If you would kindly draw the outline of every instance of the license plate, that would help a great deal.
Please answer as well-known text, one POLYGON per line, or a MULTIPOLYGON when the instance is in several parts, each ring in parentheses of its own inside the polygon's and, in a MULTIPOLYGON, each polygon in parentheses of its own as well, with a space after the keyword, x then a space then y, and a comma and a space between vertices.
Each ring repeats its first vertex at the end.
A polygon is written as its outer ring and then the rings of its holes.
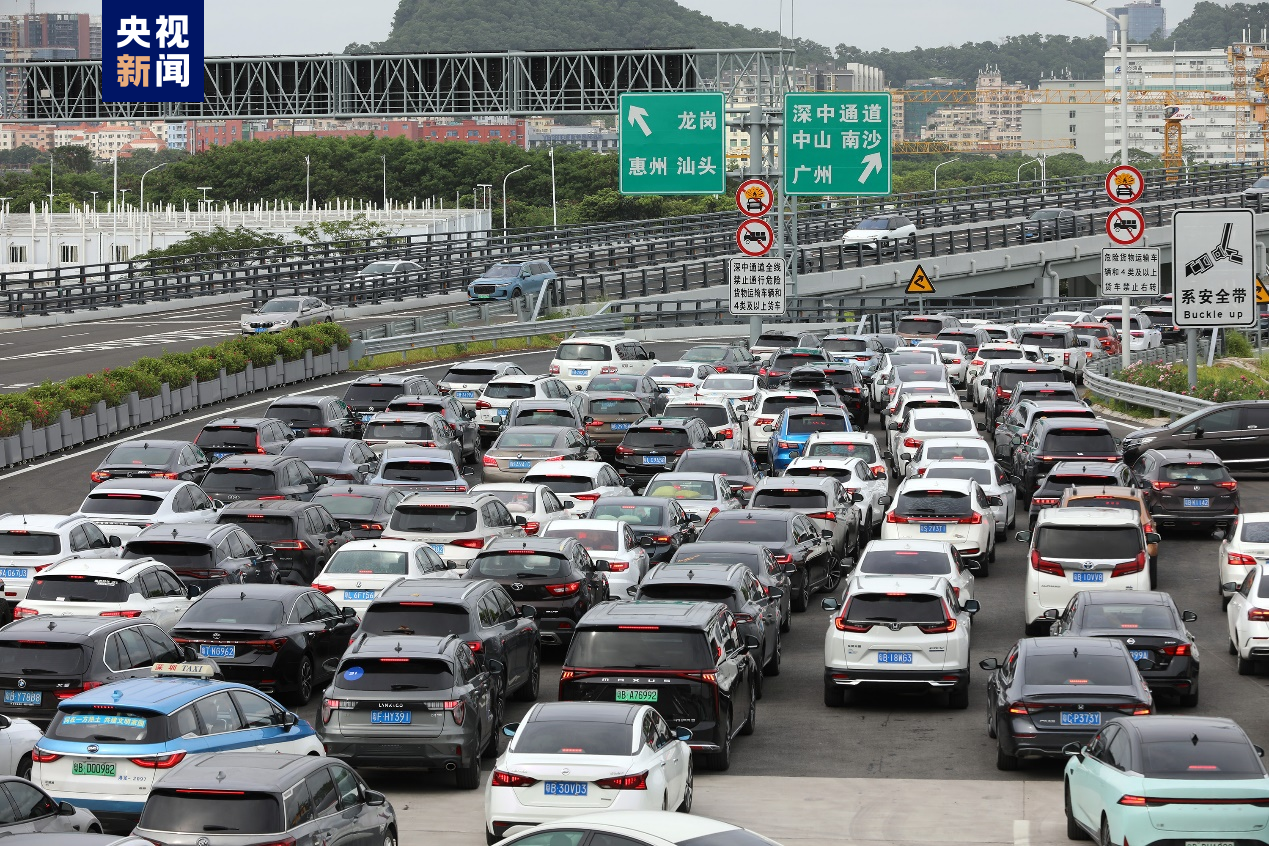
POLYGON ((615 702, 656 702, 658 698, 658 693, 657 689, 619 689, 615 690, 615 702))
POLYGON ((435 552, 440 553, 444 552, 445 545, 441 544, 429 543, 428 546, 435 552))
POLYGON ((24 579, 29 577, 29 568, 15 568, 5 567, 0 569, 0 579, 24 579))
POLYGON ((260 327, 256 327, 255 329, 254 327, 254 333, 258 334, 267 332, 267 328, 260 327))
POLYGON ((474 297, 477 299, 488 299, 492 298, 492 295, 488 294, 478 294, 474 297))
POLYGON ((643 464, 648 465, 665 465, 668 459, 664 456, 643 456, 643 464))
POLYGON ((944 524, 924 524, 920 524, 920 533, 929 533, 946 534, 947 530, 947 526, 944 524))
POLYGON ((532 462, 528 460, 509 460, 509 469, 530 469, 532 466, 532 462))
POLYGON ((87 761, 76 761, 72 763, 72 775, 87 776, 100 776, 113 778, 116 777, 116 764, 87 761))
POLYGON ((376 595, 376 590, 346 590, 342 593, 345 601, 369 601, 374 599, 376 595))
POLYGON ((371 724, 393 724, 402 725, 411 723, 412 715, 412 711, 390 710, 371 710, 371 724))
POLYGON ((476 394, 474 391, 456 391, 454 395, 458 398, 463 399, 470 399, 475 398, 476 394))
POLYGON ((200 655, 209 658, 235 658, 236 650, 235 646, 226 645, 201 644, 199 648, 200 655))
POLYGON ((558 796, 587 796, 588 787, 588 783, 584 782, 570 782, 548 781, 544 783, 544 794, 558 796))
POLYGON ((620 431, 625 431, 629 429, 631 425, 630 423, 611 423, 611 430, 615 432, 620 431))
POLYGON ((1078 583, 1102 583, 1104 580, 1104 573, 1100 572, 1072 572, 1072 581, 1078 583))
POLYGON ((878 653, 878 664, 913 664, 913 652, 906 652, 884 651, 878 653))
POLYGON ((5 690, 3 697, 4 704, 9 705, 22 705, 37 706, 41 704, 42 700, 42 693, 38 691, 5 690))
POLYGON ((1133 661, 1135 662, 1140 660, 1149 658, 1149 651, 1143 650, 1131 650, 1130 655, 1133 661))
POLYGON ((1235 841, 1190 841, 1188 840, 1184 842, 1184 846, 1236 846, 1235 841))
POLYGON ((226 457, 232 455, 233 453, 225 451, 215 451, 211 453, 213 461, 217 461, 221 460, 226 457))
POLYGON ((374 416, 374 412, 363 412, 360 416, 361 420, 363 423, 367 422, 374 416))
POLYGON ((572 376, 585 376, 589 374, 589 369, 579 369, 575 368, 570 371, 572 376))
POLYGON ((1188 508, 1191 507, 1210 507, 1210 498, 1183 498, 1183 506, 1188 508))
POLYGON ((509 414, 509 409, 500 409, 502 408, 496 410, 499 417, 505 417, 509 414))
POLYGON ((1101 726, 1101 716, 1100 712, 1060 712, 1059 719, 1060 725, 1075 726, 1101 726))

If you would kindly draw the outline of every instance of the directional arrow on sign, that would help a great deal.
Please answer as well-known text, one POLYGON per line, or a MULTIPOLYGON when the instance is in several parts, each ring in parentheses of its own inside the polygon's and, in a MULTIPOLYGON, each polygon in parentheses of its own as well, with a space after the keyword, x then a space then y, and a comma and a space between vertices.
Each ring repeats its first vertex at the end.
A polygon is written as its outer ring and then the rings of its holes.
POLYGON ((865 165, 863 172, 859 177, 859 182, 863 184, 874 171, 882 171, 883 163, 881 152, 875 152, 864 157, 863 161, 865 165))
POLYGON ((632 105, 628 112, 628 121, 631 126, 637 125, 641 130, 645 136, 650 136, 652 133, 645 120, 648 115, 647 111, 641 107, 632 105))

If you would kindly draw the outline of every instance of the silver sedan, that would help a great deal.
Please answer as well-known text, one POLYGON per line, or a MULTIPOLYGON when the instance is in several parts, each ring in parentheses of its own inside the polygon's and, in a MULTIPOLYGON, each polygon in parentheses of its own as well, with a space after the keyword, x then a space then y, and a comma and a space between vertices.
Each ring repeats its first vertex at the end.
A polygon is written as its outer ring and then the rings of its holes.
POLYGON ((245 335, 276 332, 301 326, 333 322, 335 309, 320 299, 305 296, 275 297, 249 314, 242 315, 240 322, 241 333, 245 335))
POLYGON ((955 460, 939 460, 928 463, 922 478, 929 479, 943 478, 972 480, 978 483, 988 497, 999 496, 1002 502, 999 506, 991 506, 995 522, 997 540, 1004 539, 1014 528, 1016 516, 1016 488, 1001 467, 993 461, 955 460))

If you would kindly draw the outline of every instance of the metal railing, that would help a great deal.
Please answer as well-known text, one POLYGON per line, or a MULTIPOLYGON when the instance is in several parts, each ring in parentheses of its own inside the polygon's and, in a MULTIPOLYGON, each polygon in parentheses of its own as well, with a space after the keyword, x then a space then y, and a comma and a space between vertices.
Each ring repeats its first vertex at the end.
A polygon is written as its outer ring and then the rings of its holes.
MULTIPOLYGON (((1086 369, 1084 375, 1084 385, 1098 396, 1156 410, 1169 415, 1182 416, 1216 404, 1211 401, 1125 382, 1113 377, 1121 370, 1122 365, 1118 356, 1091 363, 1086 369)), ((1149 350, 1132 352, 1131 356, 1133 363, 1164 364, 1187 361, 1187 347, 1185 343, 1177 343, 1149 350)), ((1206 356, 1209 341, 1204 339, 1199 342, 1198 355, 1200 359, 1206 356)))
POLYGON ((352 330, 348 333, 352 339, 364 341, 416 334, 448 328, 456 328, 476 324, 490 325, 494 319, 513 316, 518 320, 522 320, 527 312, 524 297, 517 300, 455 307, 442 311, 396 319, 361 329, 352 330))
POLYGON ((465 327, 354 341, 351 348, 352 361, 379 354, 401 352, 404 356, 410 349, 435 348, 448 345, 489 341, 496 343, 501 340, 567 333, 621 330, 627 325, 624 317, 602 313, 584 317, 509 323, 480 327, 465 327))

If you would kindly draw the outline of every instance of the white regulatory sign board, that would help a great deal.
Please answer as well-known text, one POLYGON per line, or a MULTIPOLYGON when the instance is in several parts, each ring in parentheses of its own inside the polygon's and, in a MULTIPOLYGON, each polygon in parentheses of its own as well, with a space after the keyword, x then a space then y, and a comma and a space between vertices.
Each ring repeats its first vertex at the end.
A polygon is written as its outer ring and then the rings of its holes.
POLYGON ((1101 252, 1101 290, 1103 296, 1158 296, 1160 292, 1160 278, 1161 251, 1157 248, 1123 248, 1104 248, 1101 252))
POLYGON ((1255 298, 1255 260, 1254 213, 1249 209, 1181 209, 1174 212, 1172 262, 1174 285, 1173 305, 1175 325, 1185 328, 1254 327, 1257 321, 1255 298))
POLYGON ((786 278, 784 262, 781 258, 733 258, 728 260, 728 274, 730 285, 730 315, 783 315, 786 310, 786 278))

